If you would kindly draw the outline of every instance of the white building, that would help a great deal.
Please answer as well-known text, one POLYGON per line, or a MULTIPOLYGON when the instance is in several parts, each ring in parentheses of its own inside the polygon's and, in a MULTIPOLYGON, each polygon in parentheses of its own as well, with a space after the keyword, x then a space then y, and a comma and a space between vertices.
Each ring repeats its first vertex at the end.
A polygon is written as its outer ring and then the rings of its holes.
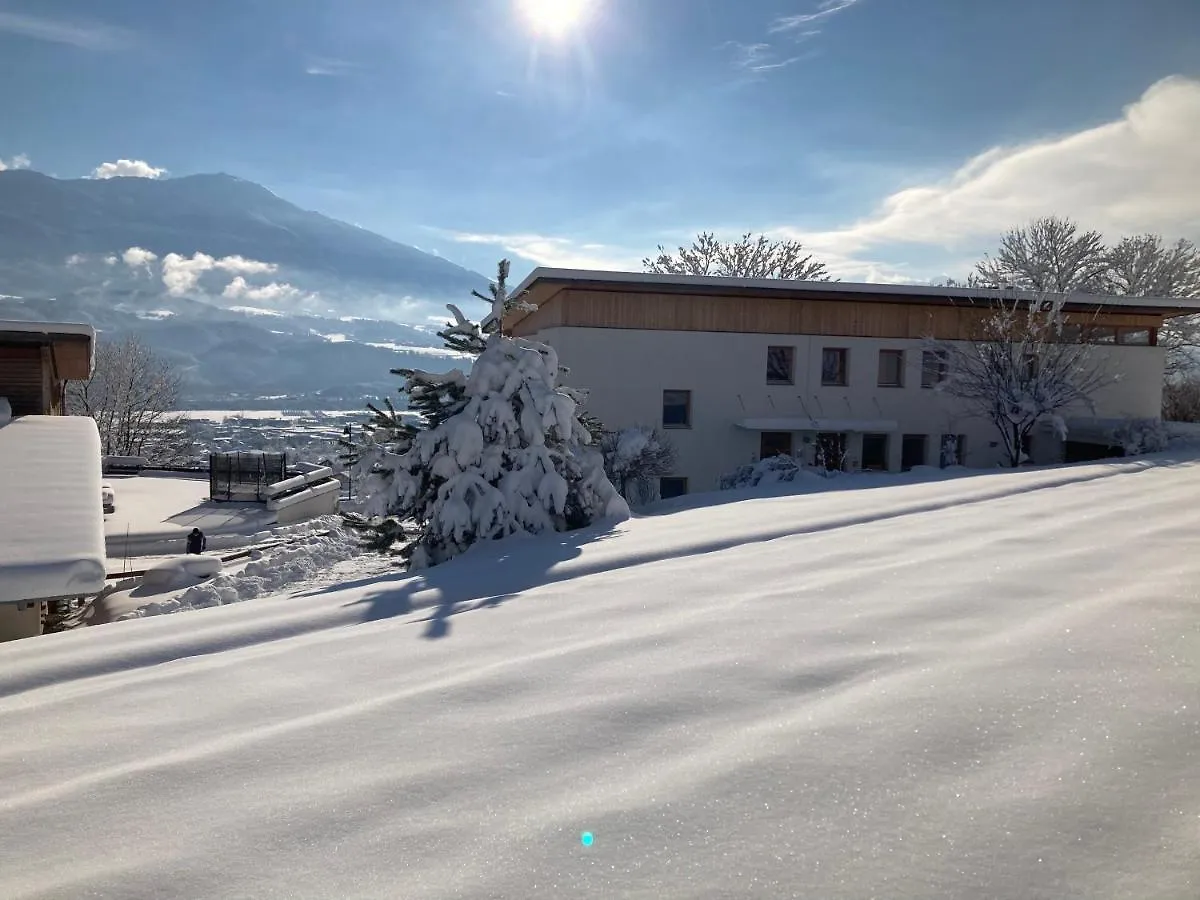
POLYGON ((89 325, 29 322, 0 322, 0 641, 40 634, 47 602, 99 592, 105 584, 100 438, 93 419, 62 415, 66 382, 91 377, 95 334, 89 325))
MULTIPOLYGON (((612 429, 638 424, 663 428, 678 449, 678 471, 659 485, 664 496, 715 489, 721 476, 742 465, 783 451, 810 462, 838 459, 846 469, 900 470, 955 461, 978 467, 995 465, 1003 458, 993 424, 967 415, 962 403, 934 389, 942 373, 924 346, 927 339, 964 340, 976 333, 980 317, 1007 295, 1000 292, 954 288, 676 276, 537 268, 514 292, 538 308, 509 315, 505 331, 550 343, 570 370, 569 384, 590 390, 588 409, 612 429)), ((1099 364, 1121 377, 1094 397, 1095 409, 1072 413, 1097 419, 1156 418, 1160 415, 1165 353, 1156 338, 1166 318, 1200 312, 1200 300, 1080 297, 1068 301, 1067 314, 1084 321, 1099 364)), ((1034 461, 1047 462, 1088 454, 1087 447, 1065 445, 1048 430, 1035 434, 1030 453, 1034 461)))

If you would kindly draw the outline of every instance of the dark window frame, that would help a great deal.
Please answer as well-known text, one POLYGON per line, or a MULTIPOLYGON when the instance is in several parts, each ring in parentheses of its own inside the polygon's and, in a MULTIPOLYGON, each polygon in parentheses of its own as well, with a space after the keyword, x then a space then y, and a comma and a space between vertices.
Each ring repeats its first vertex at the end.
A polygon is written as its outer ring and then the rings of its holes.
POLYGON ((934 389, 940 384, 946 381, 948 373, 948 363, 945 353, 935 350, 923 350, 922 355, 921 389, 934 389))
POLYGON ((878 350, 877 381, 877 387, 894 388, 903 388, 905 384, 905 353, 904 349, 885 348, 878 350), (884 358, 897 360, 895 381, 884 381, 884 358))
POLYGON ((796 347, 789 345, 769 345, 767 351, 766 384, 771 385, 795 385, 795 373, 796 347), (772 372, 772 354, 779 351, 783 351, 786 357, 787 365, 787 374, 785 378, 773 377, 772 372))
MULTIPOLYGON (((692 390, 674 389, 664 389, 662 393, 662 420, 664 429, 692 429, 692 390), (669 423, 667 413, 668 408, 667 398, 668 394, 681 394, 686 396, 686 401, 682 404, 684 411, 684 421, 680 423, 669 423)), ((671 408, 676 408, 681 404, 671 404, 671 408)))
POLYGON ((775 431, 764 431, 760 433, 760 441, 759 456, 760 460, 772 458, 781 455, 793 456, 795 453, 795 435, 793 432, 775 431), (768 437, 785 437, 787 448, 786 453, 777 450, 771 454, 766 452, 768 445, 768 437))
POLYGON ((687 495, 688 491, 688 478, 684 476, 661 476, 659 479, 659 498, 665 500, 687 495), (682 486, 682 491, 668 493, 663 490, 664 484, 670 482, 677 483, 682 486))
POLYGON ((849 382, 849 349, 842 347, 823 347, 822 351, 821 364, 821 385, 831 387, 847 387, 849 382), (826 358, 827 354, 837 354, 840 361, 840 380, 827 380, 826 358))

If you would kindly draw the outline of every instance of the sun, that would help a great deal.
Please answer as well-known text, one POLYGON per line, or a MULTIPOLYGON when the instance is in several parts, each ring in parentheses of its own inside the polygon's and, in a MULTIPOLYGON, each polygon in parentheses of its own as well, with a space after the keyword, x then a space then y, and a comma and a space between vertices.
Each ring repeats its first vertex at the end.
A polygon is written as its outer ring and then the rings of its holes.
POLYGON ((559 38, 578 29, 585 21, 593 0, 517 0, 517 7, 535 31, 548 37, 559 38))

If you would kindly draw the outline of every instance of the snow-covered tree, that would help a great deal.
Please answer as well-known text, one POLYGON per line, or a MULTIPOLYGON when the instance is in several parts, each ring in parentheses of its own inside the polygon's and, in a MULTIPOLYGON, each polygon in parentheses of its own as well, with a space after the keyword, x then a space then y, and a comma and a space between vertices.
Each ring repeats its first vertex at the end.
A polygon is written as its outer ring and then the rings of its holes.
POLYGON ((373 407, 375 421, 362 457, 371 465, 367 481, 369 522, 386 523, 393 539, 409 537, 400 523, 412 523, 413 538, 402 551, 414 569, 435 565, 456 556, 477 541, 502 538, 513 534, 571 530, 604 518, 629 516, 629 509, 604 472, 603 459, 579 413, 586 394, 558 383, 563 371, 554 348, 538 342, 504 335, 502 331, 503 317, 522 302, 507 293, 508 263, 503 261, 491 293, 491 312, 476 326, 452 306, 456 321, 441 334, 448 345, 476 356, 469 375, 457 370, 442 375, 402 369, 411 412, 420 413, 419 423, 408 421, 389 404, 386 411, 373 407))
MULTIPOLYGON (((1200 250, 1191 241, 1181 240, 1169 245, 1159 235, 1146 234, 1124 238, 1107 253, 1108 264, 1103 287, 1105 293, 1123 296, 1150 297, 1200 297, 1200 250)), ((1167 319, 1158 334, 1158 345, 1166 349, 1166 372, 1171 376, 1195 369, 1200 361, 1200 316, 1182 316, 1167 319)))
POLYGON ((1037 424, 1048 419, 1065 440, 1067 430, 1061 414, 1071 407, 1093 407, 1093 394, 1116 379, 1108 375, 1091 346, 1073 337, 1065 312, 1066 298, 1062 295, 1026 297, 1000 301, 988 314, 970 342, 929 340, 926 347, 947 363, 947 376, 937 389, 961 401, 969 412, 991 421, 998 429, 1008 465, 1015 467, 1021 464, 1027 439, 1037 424))
POLYGON ((101 437, 102 451, 105 455, 147 457, 156 462, 169 463, 188 456, 191 449, 187 420, 176 412, 182 381, 181 375, 170 362, 157 354, 137 336, 128 336, 120 340, 101 340, 96 344, 93 374, 88 380, 69 382, 66 396, 68 413, 94 417, 101 437))
POLYGON ((668 439, 655 429, 648 426, 634 426, 618 431, 605 433, 600 442, 606 473, 623 497, 633 505, 640 505, 653 501, 657 495, 657 479, 674 471, 677 456, 675 448, 668 439))
POLYGON ((1098 293, 1102 291, 1104 277, 1108 268, 1107 253, 1101 233, 1094 231, 1083 232, 1075 222, 1055 216, 1047 216, 1035 220, 1023 227, 1012 229, 1003 236, 998 251, 977 264, 970 280, 974 286, 998 288, 1018 288, 1043 293, 1098 293))
POLYGON ((689 247, 679 247, 672 253, 659 244, 657 257, 643 259, 643 267, 648 273, 665 274, 818 281, 831 281, 824 263, 805 253, 802 243, 789 240, 771 240, 766 235, 747 233, 737 240, 728 242, 717 239, 713 233, 702 231, 689 247))

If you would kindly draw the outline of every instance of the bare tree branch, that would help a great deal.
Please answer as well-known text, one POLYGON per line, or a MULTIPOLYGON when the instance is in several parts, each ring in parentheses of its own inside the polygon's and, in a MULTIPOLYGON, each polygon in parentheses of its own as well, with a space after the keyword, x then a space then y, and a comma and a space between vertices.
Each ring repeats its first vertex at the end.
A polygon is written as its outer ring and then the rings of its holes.
POLYGON ((1017 467, 1022 462, 1026 441, 1036 425, 1046 419, 1054 423, 1061 437, 1066 438, 1066 427, 1061 414, 1071 407, 1093 408, 1093 395, 1114 380, 1095 357, 1092 347, 1083 342, 1083 325, 1076 316, 1068 323, 1065 295, 1027 300, 1016 299, 1000 301, 969 341, 928 340, 925 345, 945 362, 948 374, 938 389, 962 402, 970 413, 989 420, 997 427, 1009 466, 1017 467))
POLYGON ((130 336, 118 342, 100 341, 96 347, 94 372, 90 380, 69 383, 67 394, 68 412, 89 416, 96 420, 104 455, 143 456, 165 462, 173 461, 189 453, 190 445, 185 418, 173 412, 177 405, 182 377, 167 361, 159 357, 136 337, 130 336))
POLYGON ((642 259, 645 271, 656 274, 664 274, 817 281, 831 281, 824 263, 805 253, 801 243, 794 241, 773 241, 764 235, 745 234, 737 241, 721 242, 710 232, 701 232, 690 247, 680 247, 673 253, 658 245, 658 257, 642 259))
POLYGON ((1055 216, 1047 216, 1033 221, 1027 226, 1014 229, 1005 234, 996 255, 977 264, 970 281, 976 286, 998 288, 1018 288, 1050 293, 1098 293, 1102 291, 1103 278, 1107 268, 1106 251, 1101 233, 1094 231, 1081 232, 1073 221, 1055 216))

